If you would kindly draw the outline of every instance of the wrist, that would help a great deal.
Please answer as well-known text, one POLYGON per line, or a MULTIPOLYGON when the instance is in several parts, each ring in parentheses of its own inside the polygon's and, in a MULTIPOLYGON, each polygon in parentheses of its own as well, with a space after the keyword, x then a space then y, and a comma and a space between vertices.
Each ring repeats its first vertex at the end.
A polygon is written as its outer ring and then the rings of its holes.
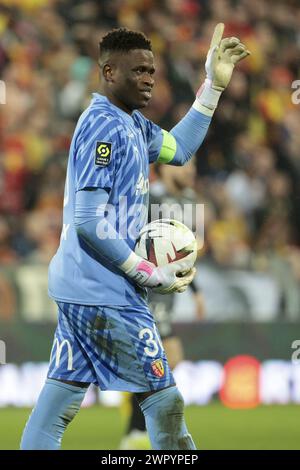
POLYGON ((152 275, 156 267, 151 263, 137 255, 133 251, 129 256, 121 266, 120 264, 120 269, 130 278, 140 285, 144 285, 149 279, 152 275))
POLYGON ((122 271, 126 274, 130 273, 138 264, 141 260, 142 262, 142 258, 137 255, 132 251, 131 252, 129 256, 119 267, 122 271))
POLYGON ((196 95, 196 99, 194 103, 193 102, 193 107, 198 111, 209 116, 212 116, 216 108, 222 92, 223 90, 219 87, 214 86, 212 80, 206 78, 204 82, 199 89, 196 95))

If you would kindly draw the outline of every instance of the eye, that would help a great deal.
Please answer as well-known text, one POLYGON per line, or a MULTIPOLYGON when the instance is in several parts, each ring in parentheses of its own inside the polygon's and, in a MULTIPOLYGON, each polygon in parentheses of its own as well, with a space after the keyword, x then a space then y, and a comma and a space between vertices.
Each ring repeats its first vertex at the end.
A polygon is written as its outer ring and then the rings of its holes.
POLYGON ((137 67, 134 69, 133 70, 135 74, 140 75, 147 73, 151 75, 151 76, 155 73, 155 69, 154 68, 148 69, 146 67, 142 66, 138 67, 137 67))

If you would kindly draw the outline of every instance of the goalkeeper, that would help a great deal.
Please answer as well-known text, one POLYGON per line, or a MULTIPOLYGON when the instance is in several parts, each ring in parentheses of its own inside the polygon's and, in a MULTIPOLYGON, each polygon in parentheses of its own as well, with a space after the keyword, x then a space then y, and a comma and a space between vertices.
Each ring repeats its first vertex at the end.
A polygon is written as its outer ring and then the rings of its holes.
POLYGON ((194 268, 183 277, 177 277, 177 273, 190 269, 187 258, 159 268, 135 255, 134 248, 139 231, 147 223, 149 179, 149 163, 158 162, 174 165, 184 165, 201 145, 222 92, 229 83, 235 65, 249 53, 237 38, 222 39, 224 26, 221 22, 215 29, 206 63, 207 77, 187 115, 168 133, 138 112, 149 103, 154 82, 154 60, 150 42, 142 33, 121 29, 111 31, 101 40, 99 61, 101 80, 100 94, 95 93, 91 103, 79 118, 71 143, 66 178, 62 232, 60 245, 49 266, 49 294, 58 304, 58 322, 53 345, 47 379, 24 431, 21 444, 21 449, 60 449, 63 433, 78 411, 88 386, 93 382, 103 390, 121 390, 135 393, 142 409, 153 449, 194 449, 195 445, 186 427, 183 414, 183 401, 176 385, 155 327, 153 317, 147 305, 146 288, 152 288, 162 293, 183 292, 195 276, 194 268), (156 374, 158 368, 164 373, 156 374))

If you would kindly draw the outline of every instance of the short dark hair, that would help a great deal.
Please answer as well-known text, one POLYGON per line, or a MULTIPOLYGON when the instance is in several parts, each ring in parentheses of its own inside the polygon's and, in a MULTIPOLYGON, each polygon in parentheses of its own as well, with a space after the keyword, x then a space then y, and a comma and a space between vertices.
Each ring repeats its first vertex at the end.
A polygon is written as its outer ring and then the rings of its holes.
POLYGON ((142 32, 135 31, 129 30, 125 28, 121 28, 117 29, 114 29, 106 34, 102 39, 99 45, 99 49, 100 57, 105 52, 127 52, 134 49, 143 49, 147 50, 152 51, 151 43, 142 32))

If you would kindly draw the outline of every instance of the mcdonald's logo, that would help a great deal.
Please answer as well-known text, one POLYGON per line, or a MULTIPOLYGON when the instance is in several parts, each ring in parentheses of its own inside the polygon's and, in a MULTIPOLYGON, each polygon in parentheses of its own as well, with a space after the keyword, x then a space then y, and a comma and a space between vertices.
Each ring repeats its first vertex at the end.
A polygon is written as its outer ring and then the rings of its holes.
POLYGON ((59 367, 63 348, 64 348, 65 344, 67 348, 68 359, 68 363, 67 370, 73 370, 73 353, 71 345, 69 341, 70 340, 64 339, 60 344, 59 339, 55 338, 51 352, 51 359, 52 361, 52 356, 55 345, 56 345, 55 360, 55 367, 59 367))

